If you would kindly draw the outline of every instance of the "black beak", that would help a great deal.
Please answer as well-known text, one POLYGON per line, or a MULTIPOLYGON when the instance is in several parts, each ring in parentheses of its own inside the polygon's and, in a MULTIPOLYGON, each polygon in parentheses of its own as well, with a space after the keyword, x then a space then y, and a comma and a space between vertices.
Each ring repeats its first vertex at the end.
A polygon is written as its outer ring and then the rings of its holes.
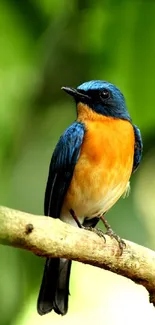
POLYGON ((61 89, 63 90, 70 95, 76 99, 74 100, 79 100, 77 101, 83 100, 90 99, 90 97, 84 93, 85 92, 79 90, 75 88, 69 87, 62 87, 61 89))

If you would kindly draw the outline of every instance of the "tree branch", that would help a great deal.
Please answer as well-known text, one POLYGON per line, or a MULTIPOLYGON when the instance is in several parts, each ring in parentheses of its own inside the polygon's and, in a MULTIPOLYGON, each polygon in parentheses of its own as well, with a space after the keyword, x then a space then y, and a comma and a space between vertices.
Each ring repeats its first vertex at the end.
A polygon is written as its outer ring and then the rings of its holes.
POLYGON ((53 257, 60 257, 78 261, 106 269, 129 278, 135 282, 144 286, 148 291, 150 295, 150 300, 155 306, 155 252, 134 243, 127 241, 122 255, 120 257, 120 251, 116 241, 106 236, 106 242, 94 233, 89 231, 77 228, 62 222, 58 219, 42 216, 38 216, 11 209, 4 207, 0 207, 0 243, 28 250, 40 256, 53 257))

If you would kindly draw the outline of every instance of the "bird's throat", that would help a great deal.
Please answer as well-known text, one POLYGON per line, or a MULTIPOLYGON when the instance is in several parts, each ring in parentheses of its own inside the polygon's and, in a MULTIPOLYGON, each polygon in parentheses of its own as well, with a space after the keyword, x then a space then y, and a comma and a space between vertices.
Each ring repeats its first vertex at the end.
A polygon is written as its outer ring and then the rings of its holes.
MULTIPOLYGON (((78 113, 77 121, 82 122, 87 121, 85 120, 94 121, 107 121, 108 118, 109 120, 109 117, 103 115, 96 112, 91 108, 87 105, 82 103, 83 102, 79 102, 77 105, 77 115, 78 113)), ((111 116, 110 119, 113 119, 111 116)))

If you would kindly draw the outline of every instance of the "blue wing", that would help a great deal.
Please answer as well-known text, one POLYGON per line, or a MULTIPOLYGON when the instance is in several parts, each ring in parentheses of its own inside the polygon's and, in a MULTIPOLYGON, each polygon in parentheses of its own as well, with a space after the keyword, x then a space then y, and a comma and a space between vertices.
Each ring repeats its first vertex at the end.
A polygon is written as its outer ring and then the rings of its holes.
POLYGON ((133 125, 135 137, 135 142, 134 155, 134 159, 133 168, 132 172, 135 172, 137 169, 140 163, 142 157, 142 153, 143 147, 142 139, 140 131, 136 125, 133 125))
POLYGON ((80 154, 80 150, 84 135, 85 131, 85 127, 83 123, 75 122, 68 128, 60 138, 59 142, 57 144, 52 157, 49 169, 49 174, 46 188, 44 206, 44 212, 46 216, 50 216, 54 218, 59 218, 61 210, 63 203, 64 197, 70 184, 75 166, 80 154))

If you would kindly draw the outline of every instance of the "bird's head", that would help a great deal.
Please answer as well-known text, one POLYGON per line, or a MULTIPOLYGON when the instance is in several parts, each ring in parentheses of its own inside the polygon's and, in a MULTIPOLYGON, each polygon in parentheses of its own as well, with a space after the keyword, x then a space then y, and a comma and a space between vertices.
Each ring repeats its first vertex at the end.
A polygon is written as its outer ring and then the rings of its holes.
POLYGON ((98 80, 94 80, 94 81, 85 82, 76 88, 67 87, 63 87, 61 88, 65 91, 75 99, 77 106, 80 102, 81 103, 88 106, 91 110, 95 111, 98 114, 100 114, 104 116, 111 117, 128 120, 131 121, 131 119, 126 106, 125 99, 123 95, 117 87, 110 83, 105 81, 98 80))

